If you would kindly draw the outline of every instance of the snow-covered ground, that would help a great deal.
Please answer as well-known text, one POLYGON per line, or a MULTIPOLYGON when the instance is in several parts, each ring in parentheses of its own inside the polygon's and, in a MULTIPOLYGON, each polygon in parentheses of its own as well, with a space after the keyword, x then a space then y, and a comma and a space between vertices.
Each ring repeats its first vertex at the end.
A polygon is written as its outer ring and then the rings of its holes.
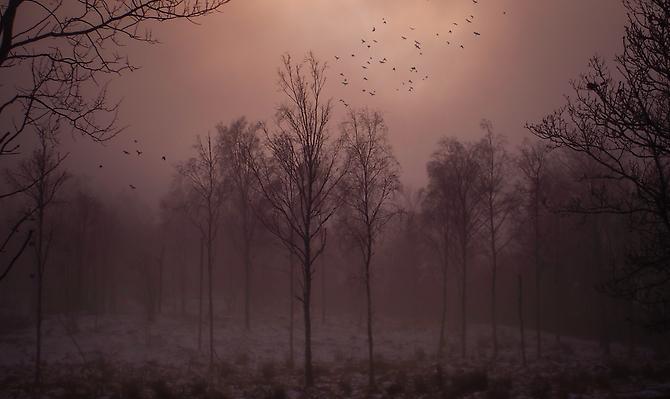
MULTIPOLYGON (((348 321, 329 320, 325 325, 316 320, 313 327, 313 354, 317 384, 311 391, 304 392, 301 369, 304 341, 300 320, 296 319, 295 342, 295 368, 288 367, 288 319, 282 318, 255 323, 250 331, 246 331, 239 320, 219 318, 214 323, 215 369, 210 375, 208 364, 209 326, 203 326, 202 351, 197 348, 197 320, 162 316, 150 325, 140 318, 125 316, 111 316, 98 319, 96 328, 94 317, 79 317, 77 333, 67 333, 65 319, 50 315, 43 324, 44 393, 48 397, 78 398, 91 397, 124 398, 218 397, 263 398, 301 397, 469 397, 496 398, 520 397, 539 398, 670 398, 670 365, 653 354, 639 349, 631 359, 627 348, 615 345, 610 359, 604 359, 596 343, 564 337, 559 345, 551 335, 545 335, 543 359, 536 361, 534 335, 529 331, 526 336, 528 364, 525 368, 521 363, 516 329, 500 328, 500 353, 495 362, 491 361, 488 325, 470 327, 468 357, 461 360, 455 336, 450 336, 449 355, 443 368, 437 369, 434 357, 437 341, 437 328, 414 327, 388 321, 379 321, 374 329, 378 387, 373 393, 367 390, 367 344, 364 329, 348 321)), ((30 397, 34 363, 34 328, 4 330, 0 336, 0 397, 30 397)))

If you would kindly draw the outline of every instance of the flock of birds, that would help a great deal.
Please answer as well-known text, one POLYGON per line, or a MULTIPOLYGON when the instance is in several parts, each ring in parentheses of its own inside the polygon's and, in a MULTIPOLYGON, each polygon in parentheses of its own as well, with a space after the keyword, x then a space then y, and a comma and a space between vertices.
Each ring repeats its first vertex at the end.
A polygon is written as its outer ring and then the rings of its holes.
MULTIPOLYGON (((423 69, 416 65, 400 65, 392 62, 386 57, 374 57, 367 54, 363 55, 352 52, 347 58, 357 61, 361 59, 360 68, 363 72, 359 83, 363 86, 359 86, 360 93, 372 96, 377 95, 377 90, 371 87, 371 82, 369 77, 375 68, 380 66, 390 68, 389 72, 395 74, 400 77, 405 71, 405 78, 400 81, 400 86, 395 87, 395 91, 405 90, 410 93, 414 92, 417 82, 429 80, 429 74, 425 73, 423 69), (410 77, 406 77, 408 72, 410 77)), ((433 39, 444 45, 450 46, 454 45, 461 49, 465 49, 464 43, 455 41, 457 28, 466 24, 473 24, 475 17, 474 13, 464 17, 464 21, 455 21, 449 24, 446 35, 441 36, 439 32, 434 33, 433 39)), ((390 23, 384 16, 380 22, 380 29, 375 25, 371 26, 370 33, 374 38, 370 39, 365 37, 360 39, 360 46, 363 52, 375 50, 382 40, 380 34, 382 29, 390 23)), ((422 56, 426 43, 411 37, 412 33, 416 31, 415 26, 408 26, 410 32, 398 36, 402 43, 409 43, 416 56, 422 56)), ((354 81, 343 72, 339 72, 340 84, 350 90, 355 86, 354 81)), ((339 55, 334 55, 336 64, 342 66, 346 57, 339 55)), ((471 29, 473 37, 477 38, 481 36, 481 32, 471 29)), ((122 152, 126 156, 134 155, 132 151, 123 148, 122 152)), ((140 149, 135 149, 136 157, 141 157, 144 152, 140 149)), ((345 107, 349 107, 350 103, 341 98, 339 100, 345 107)), ((471 0, 474 6, 478 6, 481 0, 471 0)), ((127 184, 132 191, 138 187, 133 184, 127 184)), ((162 161, 167 161, 166 155, 161 155, 162 161)), ((139 145, 138 140, 134 139, 134 144, 139 145)), ((504 9, 501 14, 506 15, 507 13, 504 9)), ((104 168, 101 163, 98 168, 104 168)))
MULTIPOLYGON (((134 151, 137 155, 137 157, 141 157, 144 152, 140 149, 135 149, 134 151)), ((123 149, 122 152, 125 156, 129 156, 132 154, 131 151, 127 150, 128 149, 123 149)), ((137 188, 138 187, 133 184, 128 184, 128 187, 132 190, 136 190, 137 188)), ((161 155, 161 159, 162 161, 166 161, 167 159, 166 155, 161 155)), ((105 166, 103 164, 99 164, 97 168, 101 169, 105 166)), ((133 142, 136 145, 140 144, 139 143, 137 139, 134 139, 133 142)))
MULTIPOLYGON (((347 57, 341 55, 334 55, 336 65, 341 66, 347 58, 355 62, 361 60, 359 64, 362 74, 359 80, 355 80, 343 72, 339 72, 340 84, 349 90, 357 86, 354 90, 360 90, 360 93, 372 96, 378 95, 376 88, 372 87, 370 79, 375 68, 385 66, 402 80, 395 80, 401 84, 395 87, 395 92, 406 91, 410 93, 415 91, 418 82, 429 80, 429 75, 424 70, 419 68, 418 63, 407 65, 398 65, 401 63, 393 63, 386 57, 374 57, 367 54, 361 56, 361 52, 372 51, 380 44, 381 38, 379 34, 390 22, 383 16, 379 30, 375 24, 370 29, 370 34, 375 38, 371 39, 364 37, 360 39, 360 47, 361 51, 353 52, 347 57), (408 72, 409 76, 403 72, 408 72)), ((434 40, 443 45, 450 46, 455 46, 461 49, 465 49, 465 43, 455 41, 457 29, 467 24, 473 24, 475 17, 474 13, 465 17, 464 21, 455 21, 448 25, 447 33, 441 36, 439 31, 434 33, 434 40)), ((409 32, 399 36, 399 40, 403 43, 408 43, 415 52, 415 61, 419 61, 427 44, 410 36, 417 30, 415 26, 408 26, 409 32)), ((477 38, 482 35, 479 31, 472 29, 472 36, 477 38)), ((343 98, 338 99, 346 108, 351 104, 343 98)), ((474 6, 479 6, 479 0, 471 0, 474 6)), ((507 10, 502 10, 502 15, 507 15, 507 10)))

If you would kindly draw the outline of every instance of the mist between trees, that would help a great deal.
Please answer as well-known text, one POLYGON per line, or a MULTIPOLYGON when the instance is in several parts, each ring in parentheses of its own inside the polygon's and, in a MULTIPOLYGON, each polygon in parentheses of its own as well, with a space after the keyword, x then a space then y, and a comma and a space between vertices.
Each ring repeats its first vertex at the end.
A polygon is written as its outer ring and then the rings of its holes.
MULTIPOLYGON (((34 383, 41 385, 42 321, 56 317, 71 336, 79 334, 82 318, 97 320, 114 315, 135 315, 149 342, 157 319, 168 317, 186 321, 193 348, 205 355, 210 374, 219 361, 232 355, 216 349, 215 337, 230 326, 241 326, 248 332, 274 322, 289 333, 279 349, 289 367, 301 368, 306 386, 314 386, 314 328, 346 322, 365 336, 367 385, 376 386, 376 333, 399 326, 421 326, 435 336, 430 352, 439 368, 453 359, 468 359, 482 345, 467 331, 474 326, 486 326, 487 356, 494 363, 500 354, 500 330, 513 331, 519 342, 511 351, 521 365, 536 361, 569 336, 596 341, 606 357, 614 344, 624 345, 631 355, 639 348, 667 350, 670 236, 668 165, 670 142, 667 110, 670 103, 669 2, 627 2, 630 19, 624 40, 624 51, 612 64, 594 57, 587 73, 575 80, 566 105, 537 123, 527 124, 528 136, 521 146, 511 146, 490 120, 482 119, 480 132, 469 132, 470 141, 444 136, 427 163, 428 185, 415 190, 400 185, 401 166, 394 156, 382 110, 347 107, 344 115, 336 119, 327 90, 328 66, 312 52, 301 58, 282 57, 278 71, 278 87, 284 99, 266 123, 241 118, 220 124, 194 142, 192 158, 175 163, 174 176, 155 219, 132 194, 119 204, 102 197, 77 178, 77 170, 65 171, 57 137, 68 127, 101 142, 117 135, 116 124, 98 124, 84 116, 89 108, 113 116, 115 109, 100 99, 87 105, 75 99, 67 108, 49 101, 68 101, 63 92, 38 91, 21 93, 6 106, 22 100, 24 124, 1 138, 0 158, 23 156, 18 166, 4 170, 0 213, 3 225, 0 257, 2 318, 8 329, 36 325, 34 383), (14 137, 36 132, 38 145, 31 152, 12 145, 14 137)), ((81 73, 64 78, 60 69, 47 76, 35 68, 33 73, 49 82, 77 88, 98 72, 113 72, 106 60, 91 56, 101 64, 85 78, 81 73)), ((19 63, 24 57, 3 45, 0 62, 19 63)), ((199 16, 201 8, 188 9, 180 17, 199 16)), ((169 18, 175 10, 169 9, 157 17, 169 18)), ((65 57, 49 61, 63 67, 65 57)), ((120 72, 130 66, 115 63, 120 72)), ((79 68, 93 65, 83 59, 79 68)))

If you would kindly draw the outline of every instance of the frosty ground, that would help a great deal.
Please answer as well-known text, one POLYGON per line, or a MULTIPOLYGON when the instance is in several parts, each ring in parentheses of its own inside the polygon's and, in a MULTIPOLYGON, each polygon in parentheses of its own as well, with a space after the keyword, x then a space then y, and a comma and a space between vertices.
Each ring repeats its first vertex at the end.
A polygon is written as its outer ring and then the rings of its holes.
MULTIPOLYGON (((216 359, 213 373, 209 373, 207 328, 203 328, 202 351, 197 349, 197 320, 162 316, 150 325, 141 319, 128 316, 108 316, 95 321, 93 317, 80 317, 77 332, 67 332, 64 318, 49 316, 44 323, 44 396, 56 398, 326 398, 334 397, 417 398, 657 398, 670 397, 670 363, 660 355, 641 348, 632 353, 624 346, 614 345, 610 358, 605 358, 596 343, 563 336, 559 344, 552 335, 545 334, 543 359, 536 360, 532 330, 527 332, 527 368, 521 364, 517 329, 502 328, 499 339, 501 350, 496 362, 492 362, 488 325, 475 325, 470 327, 468 357, 461 360, 455 335, 449 337, 449 354, 443 368, 437 368, 435 360, 437 327, 379 320, 375 328, 377 376, 377 389, 369 390, 367 384, 367 346, 364 329, 352 320, 330 320, 314 323, 313 344, 316 379, 315 387, 305 391, 302 378, 302 331, 297 321, 295 335, 295 367, 290 367, 288 360, 288 320, 283 317, 256 323, 247 332, 239 320, 219 318, 215 321, 214 332, 216 359)), ((0 398, 31 398, 34 361, 34 327, 24 325, 5 325, 0 333, 0 398)))

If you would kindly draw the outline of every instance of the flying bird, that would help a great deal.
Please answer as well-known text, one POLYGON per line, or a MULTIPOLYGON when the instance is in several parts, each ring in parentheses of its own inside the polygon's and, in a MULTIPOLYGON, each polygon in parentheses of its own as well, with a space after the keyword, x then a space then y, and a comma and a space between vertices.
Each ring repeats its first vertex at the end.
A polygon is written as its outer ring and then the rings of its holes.
POLYGON ((376 27, 373 26, 372 31, 373 32, 375 32, 376 31, 376 27))
POLYGON ((123 153, 127 155, 131 154, 126 150, 123 150, 123 153))
POLYGON ((100 163, 99 168, 103 168, 103 165, 101 164, 100 163))
POLYGON ((163 155, 162 158, 163 162, 164 161, 166 160, 166 156, 163 155))
POLYGON ((475 36, 479 36, 482 35, 478 32, 477 31, 473 32, 475 36))
POLYGON ((139 150, 136 150, 138 156, 140 156, 143 152, 139 150))
POLYGON ((339 56, 335 56, 335 59, 339 61, 340 59, 340 57, 339 56))
POLYGON ((407 40, 407 37, 403 36, 400 37, 404 40, 407 40))
POLYGON ((129 184, 129 187, 134 190, 135 188, 136 190, 136 186, 132 185, 134 184, 129 184))

